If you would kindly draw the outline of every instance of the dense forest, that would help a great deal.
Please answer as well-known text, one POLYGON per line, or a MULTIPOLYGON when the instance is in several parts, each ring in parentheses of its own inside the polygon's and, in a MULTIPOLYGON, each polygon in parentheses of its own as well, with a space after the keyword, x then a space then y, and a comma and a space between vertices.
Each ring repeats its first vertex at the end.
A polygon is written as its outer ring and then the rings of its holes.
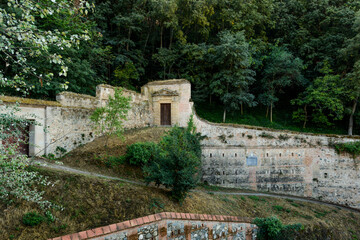
MULTIPOLYGON (((139 90, 142 85, 150 81, 162 79, 185 78, 192 83, 192 99, 202 112, 209 112, 213 109, 221 109, 221 121, 248 116, 255 112, 260 112, 270 125, 282 118, 282 114, 272 117, 276 112, 289 114, 290 122, 299 128, 308 129, 337 128, 342 133, 357 134, 360 129, 360 115, 356 109, 360 92, 360 2, 356 0, 95 0, 91 5, 91 10, 81 10, 72 15, 65 11, 58 11, 53 14, 35 15, 34 20, 39 29, 70 33, 74 35, 86 33, 86 41, 78 41, 74 47, 64 48, 59 45, 50 45, 48 51, 56 53, 66 66, 66 72, 58 64, 51 64, 39 54, 29 55, 26 59, 26 67, 39 69, 45 75, 29 74, 22 76, 23 85, 15 87, 2 87, 1 93, 9 95, 20 95, 19 87, 28 87, 27 98, 55 99, 55 94, 64 90, 94 95, 96 85, 103 83, 139 90)), ((0 42, 0 73, 3 78, 11 79, 18 78, 18 74, 23 65, 8 64, 9 55, 0 42)), ((0 0, 1 11, 17 14, 15 8, 5 0, 0 0)), ((21 39, 15 39, 13 45, 22 45, 21 39)), ((0 27, 0 38, 8 33, 0 27)), ((43 0, 39 3, 51 4, 51 0, 43 0)), ((0 25, 5 22, 0 14, 0 25)), ((74 1, 75 6, 80 2, 74 1)))

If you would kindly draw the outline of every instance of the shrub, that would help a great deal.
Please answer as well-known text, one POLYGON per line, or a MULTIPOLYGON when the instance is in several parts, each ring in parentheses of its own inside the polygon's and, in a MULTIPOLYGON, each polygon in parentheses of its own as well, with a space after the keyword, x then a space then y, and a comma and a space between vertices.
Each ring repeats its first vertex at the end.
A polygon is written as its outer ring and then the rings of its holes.
POLYGON ((107 167, 112 168, 120 165, 124 163, 125 159, 125 157, 123 156, 108 156, 103 159, 105 160, 102 160, 107 167))
POLYGON ((186 129, 178 127, 175 127, 164 136, 159 144, 159 152, 152 161, 143 167, 146 183, 154 182, 158 186, 161 184, 171 189, 171 194, 174 199, 181 202, 186 196, 187 193, 190 189, 195 188, 200 176, 198 175, 201 164, 201 154, 200 141, 202 138, 196 131, 191 118, 186 129))
POLYGON ((29 212, 24 215, 22 221, 24 225, 29 226, 36 226, 40 224, 44 221, 45 221, 45 218, 41 215, 35 211, 31 211, 33 212, 29 212))
POLYGON ((358 156, 360 155, 360 141, 356 141, 358 142, 340 143, 338 143, 332 144, 337 152, 338 153, 342 153, 344 152, 350 154, 354 159, 358 156))
POLYGON ((130 164, 143 166, 142 165, 146 164, 154 159, 155 155, 159 152, 159 148, 157 144, 153 142, 139 142, 131 145, 127 147, 126 159, 130 164))
POLYGON ((258 136, 264 138, 272 139, 276 138, 274 136, 268 133, 264 132, 263 132, 258 136))
POLYGON ((257 225, 259 229, 258 231, 257 238, 259 240, 287 240, 294 239, 295 234, 304 227, 300 224, 287 225, 283 225, 281 221, 276 217, 272 216, 274 217, 262 218, 257 218, 252 222, 257 225))

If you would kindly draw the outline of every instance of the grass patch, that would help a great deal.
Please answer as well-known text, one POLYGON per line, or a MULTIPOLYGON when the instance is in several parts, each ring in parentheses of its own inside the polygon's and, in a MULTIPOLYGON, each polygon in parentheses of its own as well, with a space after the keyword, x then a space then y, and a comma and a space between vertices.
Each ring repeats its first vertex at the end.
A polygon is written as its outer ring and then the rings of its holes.
POLYGON ((254 201, 258 201, 257 202, 259 201, 266 202, 266 199, 256 196, 248 196, 248 198, 254 201))
POLYGON ((283 206, 276 205, 272 207, 272 208, 278 212, 285 212, 290 213, 291 211, 291 210, 284 207, 283 206))

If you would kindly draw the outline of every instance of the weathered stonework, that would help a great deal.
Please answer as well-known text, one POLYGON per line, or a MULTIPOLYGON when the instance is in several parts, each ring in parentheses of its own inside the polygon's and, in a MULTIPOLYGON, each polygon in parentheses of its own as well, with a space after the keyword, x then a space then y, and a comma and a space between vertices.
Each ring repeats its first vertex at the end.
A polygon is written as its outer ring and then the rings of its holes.
MULTIPOLYGON (((59 157, 64 151, 68 152, 83 144, 93 141, 98 136, 90 119, 90 117, 95 108, 106 105, 110 96, 114 95, 114 87, 107 85, 99 85, 96 89, 96 97, 92 96, 67 92, 63 92, 57 95, 57 101, 48 101, 2 96, 0 96, 0 103, 8 104, 12 104, 16 102, 20 103, 20 114, 33 114, 28 119, 36 120, 42 126, 30 126, 30 135, 29 156, 36 156, 52 154, 59 157)), ((139 93, 125 89, 122 94, 131 98, 130 104, 131 108, 128 112, 127 119, 123 125, 125 129, 129 129, 160 125, 160 118, 156 115, 160 113, 160 103, 170 103, 172 112, 172 125, 185 126, 191 113, 192 104, 190 101, 191 87, 189 82, 185 80, 167 80, 151 82, 141 88, 143 92, 139 93), (178 113, 182 110, 182 114, 178 113)), ((0 106, 0 111, 4 110, 4 106, 0 106)))
MULTIPOLYGON (((348 206, 360 209, 360 178, 358 161, 347 155, 338 155, 330 145, 334 142, 349 142, 359 140, 359 136, 348 137, 335 135, 307 134, 288 131, 280 131, 259 127, 230 124, 214 124, 201 119, 196 115, 191 98, 191 86, 188 81, 179 79, 151 82, 142 87, 141 93, 124 89, 124 96, 131 96, 131 109, 128 114, 128 119, 124 124, 125 128, 135 128, 160 125, 161 103, 171 104, 171 125, 186 126, 190 116, 194 114, 194 123, 200 133, 207 138, 202 141, 203 159, 203 181, 213 185, 241 188, 306 197, 310 197, 348 206)), ((70 151, 75 148, 90 141, 97 137, 89 117, 95 108, 106 104, 110 96, 114 94, 114 87, 107 85, 98 85, 96 92, 96 97, 66 92, 58 94, 56 102, 8 97, 0 97, 7 105, 19 101, 22 114, 33 114, 35 119, 48 129, 44 132, 42 126, 31 126, 29 151, 32 156, 52 153, 59 157, 62 150, 70 151)))
POLYGON ((52 239, 54 240, 82 239, 103 240, 144 240, 148 239, 153 240, 209 240, 222 239, 231 240, 235 239, 248 240, 256 240, 256 226, 250 223, 252 219, 232 216, 180 213, 171 213, 167 212, 152 215, 102 227, 52 239))
POLYGON ((286 194, 305 197, 309 197, 356 208, 360 208, 360 176, 358 168, 351 156, 337 154, 333 148, 329 146, 334 142, 348 142, 355 141, 357 137, 349 138, 342 136, 328 136, 312 134, 302 134, 285 131, 276 131, 263 128, 216 124, 207 122, 195 116, 194 120, 198 131, 207 138, 202 142, 203 164, 203 181, 213 185, 251 189, 252 190, 286 194))

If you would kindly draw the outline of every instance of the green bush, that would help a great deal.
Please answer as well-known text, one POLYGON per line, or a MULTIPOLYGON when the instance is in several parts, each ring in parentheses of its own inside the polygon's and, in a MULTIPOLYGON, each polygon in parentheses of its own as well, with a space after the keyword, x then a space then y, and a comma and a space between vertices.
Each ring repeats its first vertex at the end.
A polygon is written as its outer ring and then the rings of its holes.
POLYGON ((257 235, 257 239, 260 240, 289 240, 294 239, 296 233, 302 229, 304 227, 300 224, 287 225, 283 225, 281 221, 276 217, 272 216, 274 217, 262 218, 257 218, 252 222, 257 225, 259 229, 257 235))
POLYGON ((124 163, 125 161, 125 157, 123 156, 108 156, 106 157, 102 160, 107 167, 112 168, 120 165, 124 163))
POLYGON ((40 224, 44 221, 45 221, 45 217, 44 217, 35 211, 31 211, 33 212, 29 212, 24 215, 22 221, 24 225, 29 226, 36 226, 40 224))
POLYGON ((193 125, 191 117, 187 128, 175 127, 164 136, 159 144, 159 154, 143 168, 146 182, 148 183, 153 182, 157 185, 163 185, 167 188, 170 188, 172 197, 177 201, 181 201, 185 198, 187 193, 190 189, 195 188, 199 179, 199 172, 201 165, 201 155, 200 140, 202 139, 201 135, 197 133, 193 125))
POLYGON ((131 145, 127 147, 126 160, 131 164, 135 165, 139 165, 141 166, 148 163, 149 162, 151 162, 159 151, 159 148, 157 144, 153 142, 139 142, 131 145))

